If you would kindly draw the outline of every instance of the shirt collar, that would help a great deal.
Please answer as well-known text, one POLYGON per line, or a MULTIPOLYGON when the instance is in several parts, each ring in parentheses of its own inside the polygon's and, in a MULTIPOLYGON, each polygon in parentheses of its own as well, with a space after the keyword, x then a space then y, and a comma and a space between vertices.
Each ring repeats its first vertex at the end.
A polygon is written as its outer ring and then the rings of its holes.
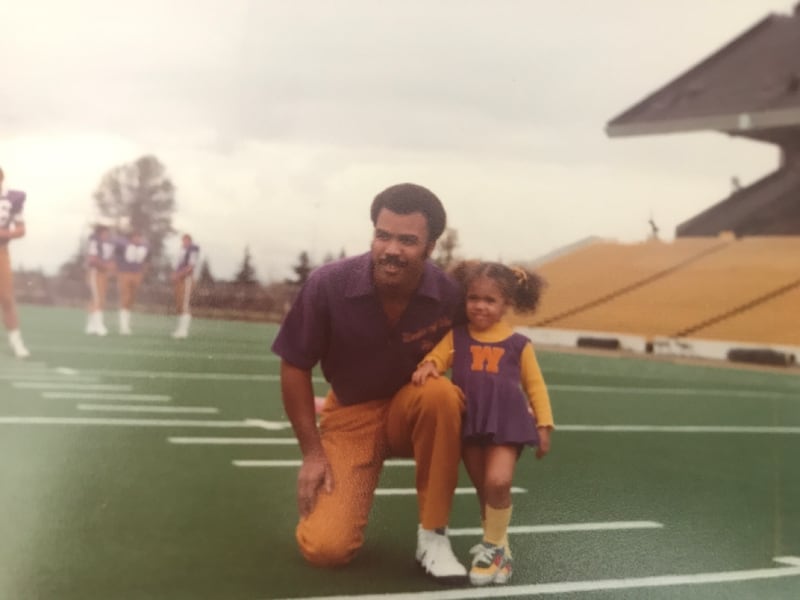
POLYGON ((501 320, 486 330, 479 332, 473 331, 468 327, 470 336, 479 341, 487 342, 491 342, 505 339, 514 333, 514 329, 505 321, 501 320))
MULTIPOLYGON (((348 280, 349 284, 345 293, 346 298, 355 298, 373 295, 375 291, 372 274, 373 266, 371 254, 368 252, 355 258, 355 267, 352 271, 348 280)), ((424 265, 421 283, 415 292, 414 296, 422 296, 438 300, 443 299, 440 287, 435 276, 435 268, 427 259, 424 265)))

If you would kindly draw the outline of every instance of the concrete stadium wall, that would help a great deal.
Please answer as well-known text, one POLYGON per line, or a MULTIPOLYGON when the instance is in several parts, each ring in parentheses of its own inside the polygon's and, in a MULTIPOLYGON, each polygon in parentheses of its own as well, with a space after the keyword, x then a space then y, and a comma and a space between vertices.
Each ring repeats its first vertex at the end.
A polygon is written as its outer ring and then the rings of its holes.
POLYGON ((651 340, 644 337, 610 332, 582 331, 529 327, 517 327, 516 331, 530 338, 535 345, 562 347, 592 347, 646 354, 736 362, 746 362, 790 367, 796 366, 800 357, 800 347, 764 344, 760 345, 752 343, 685 338, 656 337, 651 340))

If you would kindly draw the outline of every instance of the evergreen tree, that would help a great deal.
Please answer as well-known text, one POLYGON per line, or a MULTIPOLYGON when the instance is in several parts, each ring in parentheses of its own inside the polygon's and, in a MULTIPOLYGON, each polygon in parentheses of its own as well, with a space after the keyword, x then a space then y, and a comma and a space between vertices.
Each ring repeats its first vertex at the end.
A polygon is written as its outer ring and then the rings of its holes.
POLYGON ((438 241, 435 255, 433 259, 436 264, 443 269, 447 269, 452 263, 455 257, 455 250, 459 244, 457 230, 448 227, 438 241))
POLYGON ((204 259, 201 264, 201 266, 198 278, 198 284, 203 285, 209 286, 214 284, 214 279, 211 273, 209 263, 207 259, 204 259))
POLYGON ((248 246, 246 246, 243 261, 234 279, 235 282, 241 284, 252 285, 257 283, 256 272, 252 264, 252 257, 248 246))
POLYGON ((85 264, 87 249, 87 243, 82 238, 79 242, 76 252, 65 262, 59 268, 58 273, 58 277, 63 280, 76 281, 83 281, 86 277, 86 269, 85 264))
POLYGON ((290 283, 293 283, 299 285, 303 285, 306 281, 313 268, 311 264, 309 256, 306 251, 302 251, 298 258, 298 264, 292 267, 292 269, 296 275, 296 280, 286 280, 290 283))

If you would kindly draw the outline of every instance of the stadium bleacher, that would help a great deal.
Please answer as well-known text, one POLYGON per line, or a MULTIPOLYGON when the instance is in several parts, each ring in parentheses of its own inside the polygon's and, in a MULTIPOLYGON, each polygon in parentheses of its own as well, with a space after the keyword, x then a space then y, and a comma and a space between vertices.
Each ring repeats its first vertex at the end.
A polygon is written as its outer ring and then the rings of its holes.
POLYGON ((640 244, 596 244, 542 266, 539 271, 549 281, 541 310, 532 318, 517 317, 517 324, 573 330, 637 334, 647 337, 688 335, 736 341, 800 345, 800 319, 796 315, 800 293, 800 236, 733 239, 718 238, 679 238, 672 244, 654 241, 640 244))

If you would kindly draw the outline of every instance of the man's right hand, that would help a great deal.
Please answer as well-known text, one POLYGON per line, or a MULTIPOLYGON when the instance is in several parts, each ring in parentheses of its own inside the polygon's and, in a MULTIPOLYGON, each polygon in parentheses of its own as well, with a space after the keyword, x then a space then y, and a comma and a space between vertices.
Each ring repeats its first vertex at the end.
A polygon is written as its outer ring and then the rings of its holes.
POLYGON ((334 486, 333 474, 326 455, 322 452, 304 457, 298 476, 297 493, 298 509, 301 517, 309 516, 315 505, 320 491, 330 494, 333 490, 334 486))

